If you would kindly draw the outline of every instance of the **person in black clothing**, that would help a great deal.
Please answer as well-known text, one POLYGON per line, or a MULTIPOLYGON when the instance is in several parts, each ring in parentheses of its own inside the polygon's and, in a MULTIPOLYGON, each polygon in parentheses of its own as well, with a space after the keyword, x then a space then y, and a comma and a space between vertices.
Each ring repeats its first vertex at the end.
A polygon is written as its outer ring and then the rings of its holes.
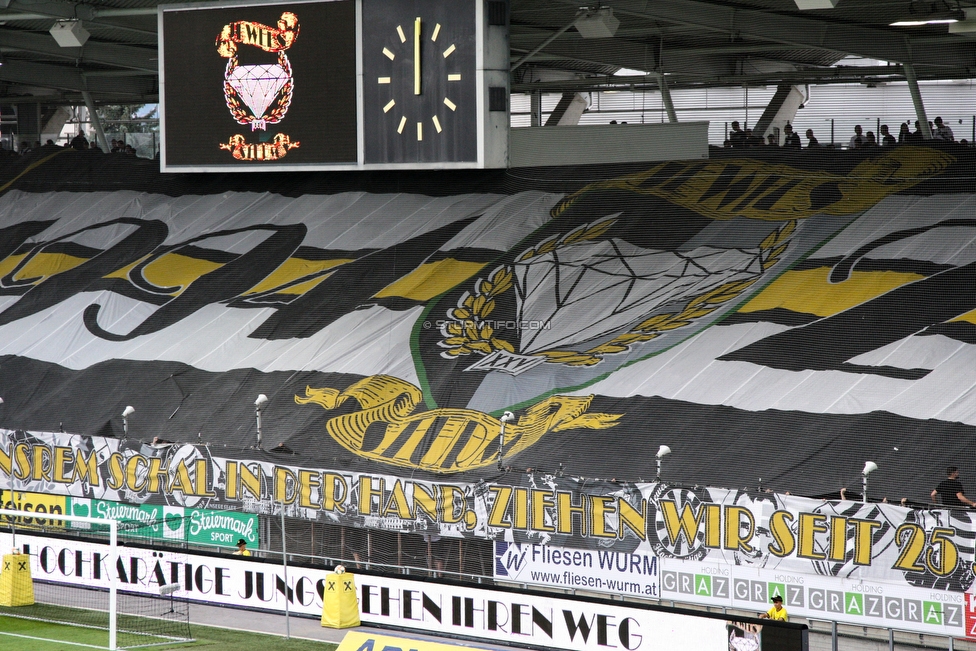
POLYGON ((915 122, 915 131, 908 134, 906 138, 907 141, 913 143, 920 143, 924 141, 924 135, 921 130, 920 123, 917 119, 915 122))
POLYGON ((895 137, 891 134, 890 134, 888 125, 884 124, 880 126, 881 145, 885 147, 891 146, 897 144, 895 137))
POLYGON ((801 141, 799 135, 793 131, 793 128, 791 124, 787 123, 784 128, 785 136, 785 140, 784 147, 792 149, 801 149, 802 147, 801 141))
POLYGON ((907 123, 902 123, 900 129, 898 139, 898 143, 901 144, 911 142, 911 133, 909 127, 907 123))
POLYGON ((964 494, 964 489, 962 483, 958 481, 959 473, 959 469, 954 466, 949 466, 946 470, 947 479, 943 480, 931 493, 931 497, 934 501, 938 496, 940 503, 948 507, 963 507, 965 506, 976 507, 976 503, 968 499, 964 494))
POLYGON ((815 148, 819 147, 819 141, 815 138, 814 133, 811 129, 807 129, 806 134, 807 139, 808 137, 808 148, 815 148))
POLYGON ((70 147, 80 151, 89 149, 89 143, 83 134, 78 133, 70 142, 70 147))
POLYGON ((732 133, 729 135, 729 139, 733 148, 742 148, 747 146, 747 134, 741 130, 740 125, 738 121, 733 121, 731 124, 732 133))

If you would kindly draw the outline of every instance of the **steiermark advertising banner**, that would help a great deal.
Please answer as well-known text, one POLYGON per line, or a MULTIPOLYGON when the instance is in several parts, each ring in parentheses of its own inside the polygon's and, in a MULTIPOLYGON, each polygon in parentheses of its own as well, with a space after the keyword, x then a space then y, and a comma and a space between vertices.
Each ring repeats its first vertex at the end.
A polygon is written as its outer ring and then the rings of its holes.
MULTIPOLYGON (((186 541, 190 543, 231 547, 240 539, 246 540, 249 547, 259 547, 258 515, 234 512, 196 509, 167 505, 133 505, 107 500, 68 497, 66 507, 69 514, 120 520, 120 535, 129 537, 186 541)), ((89 528, 85 523, 71 522, 70 528, 89 528)))
POLYGON ((258 519, 257 515, 226 511, 221 511, 194 509, 184 509, 188 517, 184 521, 187 528, 186 539, 192 543, 229 546, 234 546, 237 540, 245 539, 250 547, 259 547, 259 534, 258 519))

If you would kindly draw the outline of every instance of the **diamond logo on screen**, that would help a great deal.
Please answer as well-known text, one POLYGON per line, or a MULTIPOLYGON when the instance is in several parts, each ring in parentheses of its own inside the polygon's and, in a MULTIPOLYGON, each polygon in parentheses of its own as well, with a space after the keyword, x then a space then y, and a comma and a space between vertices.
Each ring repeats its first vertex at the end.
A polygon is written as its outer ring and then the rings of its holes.
MULTIPOLYGON (((269 125, 279 124, 285 117, 292 102, 295 85, 291 65, 285 52, 296 42, 299 31, 298 17, 293 13, 284 11, 274 27, 251 21, 239 21, 225 25, 216 39, 217 54, 228 60, 225 70, 223 88, 225 100, 231 116, 239 125, 250 126, 251 131, 267 131, 269 125), (265 52, 277 55, 277 63, 260 65, 240 65, 238 54, 238 45, 253 46, 265 52)), ((256 142, 248 142, 244 135, 235 134, 225 143, 219 143, 219 148, 230 152, 234 158, 244 161, 273 161, 284 157, 289 150, 299 147, 300 143, 279 132, 272 138, 265 137, 256 142)))
MULTIPOLYGON (((246 106, 250 109, 253 116, 264 116, 266 110, 277 98, 279 92, 286 84, 291 82, 291 77, 281 65, 254 65, 252 66, 238 66, 228 75, 227 82, 243 101, 246 106)), ((266 128, 267 121, 263 119, 250 121, 252 130, 266 128)))

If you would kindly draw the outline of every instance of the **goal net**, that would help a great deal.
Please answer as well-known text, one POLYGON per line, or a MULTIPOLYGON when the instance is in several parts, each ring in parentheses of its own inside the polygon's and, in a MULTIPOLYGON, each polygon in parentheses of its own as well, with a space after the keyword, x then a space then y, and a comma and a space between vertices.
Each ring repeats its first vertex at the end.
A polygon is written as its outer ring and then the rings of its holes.
POLYGON ((37 512, 0 509, 0 646, 4 637, 55 641, 80 648, 135 649, 191 641, 188 604, 180 595, 182 585, 130 581, 134 574, 145 573, 145 561, 129 553, 120 555, 118 542, 132 536, 133 524, 107 519, 57 514, 39 518, 37 512), (83 529, 87 540, 78 540, 75 532, 69 539, 63 533, 83 529), (57 531, 63 532, 55 538, 47 538, 57 531))

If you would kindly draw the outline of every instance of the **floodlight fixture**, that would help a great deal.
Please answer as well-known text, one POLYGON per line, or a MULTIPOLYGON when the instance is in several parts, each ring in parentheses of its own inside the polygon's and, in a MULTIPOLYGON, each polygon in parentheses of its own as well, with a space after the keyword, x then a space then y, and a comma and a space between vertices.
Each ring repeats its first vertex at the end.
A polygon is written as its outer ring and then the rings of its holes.
POLYGON ((82 47, 88 39, 90 34, 83 26, 81 21, 77 19, 63 19, 56 22, 49 31, 60 47, 64 48, 73 47, 82 47))
POLYGON ((929 12, 913 10, 911 4, 909 8, 910 17, 890 23, 890 26, 903 27, 913 27, 930 25, 949 24, 951 33, 959 31, 968 31, 965 27, 960 30, 953 30, 954 24, 961 22, 976 21, 976 14, 967 12, 961 9, 953 9, 946 5, 941 11, 934 2, 929 12))
POLYGON ((964 8, 962 10, 964 14, 964 19, 949 25, 948 30, 950 34, 963 34, 976 32, 976 8, 964 8))
POLYGON ((599 7, 599 8, 584 10, 574 23, 577 30, 583 39, 598 38, 610 38, 614 36, 621 22, 614 16, 612 7, 599 7))
MULTIPOLYGON (((961 22, 956 18, 932 18, 934 19, 918 20, 913 20, 897 21, 889 24, 889 26, 902 27, 911 27, 931 25, 946 24, 952 25, 961 22)), ((950 27, 950 31, 952 31, 952 27, 950 27)))
POLYGON ((656 456, 657 472, 656 476, 659 481, 661 477, 662 464, 663 457, 670 455, 672 451, 670 447, 666 445, 661 445, 658 450, 655 456, 656 456))
POLYGON ((878 465, 872 461, 866 461, 862 473, 862 502, 867 503, 868 475, 877 470, 878 470, 878 465))
POLYGON ((803 11, 807 10, 830 9, 836 7, 840 0, 794 0, 799 10, 803 11))
POLYGON ((505 411, 500 419, 499 447, 498 452, 498 460, 497 464, 500 471, 503 467, 505 434, 506 424, 515 421, 515 415, 509 411, 505 411))
POLYGON ((128 421, 130 416, 135 413, 135 409, 130 405, 126 406, 122 413, 124 434, 127 436, 128 434, 128 421))
POLYGON ((265 394, 259 394, 254 403, 255 409, 257 436, 257 447, 260 448, 262 443, 262 432, 261 415, 264 407, 268 404, 269 400, 265 394))

